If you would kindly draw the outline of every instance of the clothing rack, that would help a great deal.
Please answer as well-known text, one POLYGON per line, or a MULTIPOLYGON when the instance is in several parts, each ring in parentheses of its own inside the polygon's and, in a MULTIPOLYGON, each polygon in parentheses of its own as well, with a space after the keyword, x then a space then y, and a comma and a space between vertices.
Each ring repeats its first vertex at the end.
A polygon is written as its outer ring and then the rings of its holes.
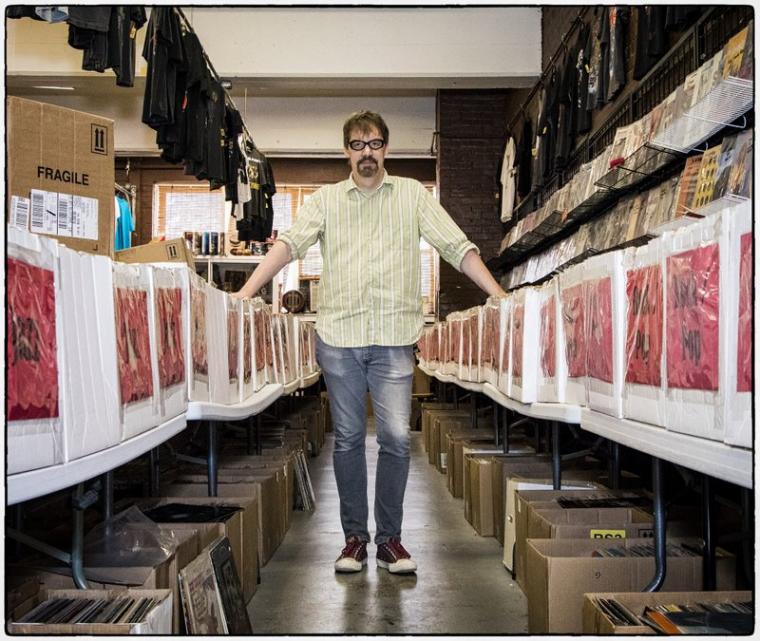
POLYGON ((549 59, 548 63, 535 84, 515 115, 510 119, 507 130, 512 133, 520 117, 524 118, 528 110, 528 106, 540 89, 562 53, 567 50, 567 44, 578 27, 583 24, 585 16, 590 7, 585 5, 578 12, 567 31, 562 37, 559 45, 554 53, 549 59))
MULTIPOLYGON (((231 96, 225 87, 221 78, 215 69, 203 46, 201 44, 201 50, 205 61, 209 70, 224 92, 225 99, 232 108, 239 113, 241 113, 231 96)), ((182 9, 178 7, 173 7, 173 10, 180 19, 182 26, 190 32, 196 34, 191 23, 184 13, 182 9)), ((244 134, 248 142, 256 148, 253 138, 241 116, 241 120, 243 127, 244 134)))

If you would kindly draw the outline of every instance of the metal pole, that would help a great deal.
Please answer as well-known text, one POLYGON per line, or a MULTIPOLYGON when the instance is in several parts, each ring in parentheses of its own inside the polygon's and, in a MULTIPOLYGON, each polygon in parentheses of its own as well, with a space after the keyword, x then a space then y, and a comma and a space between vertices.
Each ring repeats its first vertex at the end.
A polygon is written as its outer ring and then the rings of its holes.
POLYGON ((742 531, 742 545, 743 567, 745 577, 750 585, 754 584, 753 542, 754 540, 754 512, 752 504, 753 496, 750 489, 742 488, 741 495, 743 524, 742 531))
POLYGON ((471 403, 470 401, 471 411, 471 428, 476 430, 477 426, 477 397, 474 391, 470 395, 471 403))
POLYGON ((703 589, 707 591, 714 591, 716 588, 716 561, 715 542, 712 535, 712 505, 714 498, 713 488, 710 477, 705 474, 702 477, 702 507, 704 548, 703 555, 703 589))
POLYGON ((559 425, 557 421, 551 421, 552 447, 552 461, 553 483, 553 490, 561 490, 561 458, 559 432, 559 425))
POLYGON ((494 445, 497 446, 499 445, 500 436, 499 421, 499 416, 500 406, 494 401, 492 401, 493 420, 494 440, 494 445))
POLYGON ((79 483, 74 490, 73 511, 73 523, 72 540, 71 561, 72 577, 76 586, 80 589, 88 589, 88 585, 84 575, 83 563, 84 513, 84 509, 82 502, 84 491, 84 483, 79 483))
POLYGON ((541 425, 538 421, 534 425, 534 449, 537 455, 541 450, 541 444, 540 433, 541 425))
POLYGON ((263 419, 260 413, 257 417, 256 430, 256 453, 261 456, 262 453, 262 427, 263 419))
POLYGON ((655 557, 655 575, 648 585, 644 588, 643 592, 655 592, 659 590, 664 581, 666 573, 666 518, 664 500, 664 491, 662 473, 663 464, 660 458, 652 457, 652 471, 654 502, 654 535, 655 557))
POLYGON ((208 495, 211 497, 217 497, 217 484, 218 480, 217 465, 217 426, 215 421, 208 421, 208 454, 207 463, 208 485, 208 495))
POLYGON ((159 460, 158 447, 150 449, 149 456, 149 479, 150 489, 149 487, 150 496, 155 497, 159 495, 159 469, 160 471, 159 460))
POLYGON ((614 441, 609 441, 609 480, 611 489, 619 490, 620 484, 620 444, 614 441))
POLYGON ((111 470, 103 474, 102 481, 103 492, 102 499, 102 512, 104 521, 109 521, 113 516, 113 471, 111 470))
MULTIPOLYGON (((23 503, 19 503, 14 506, 13 513, 13 524, 15 529, 20 533, 23 529, 23 503)), ((20 558, 22 551, 22 547, 21 542, 17 540, 15 544, 15 554, 17 558, 20 558)))
POLYGON ((252 455, 254 447, 254 432, 255 428, 254 421, 252 417, 250 417, 247 422, 247 448, 246 450, 248 455, 252 455))
POLYGON ((504 417, 504 422, 503 449, 503 453, 509 453, 510 445, 510 423, 509 412, 506 408, 502 408, 503 413, 504 417))

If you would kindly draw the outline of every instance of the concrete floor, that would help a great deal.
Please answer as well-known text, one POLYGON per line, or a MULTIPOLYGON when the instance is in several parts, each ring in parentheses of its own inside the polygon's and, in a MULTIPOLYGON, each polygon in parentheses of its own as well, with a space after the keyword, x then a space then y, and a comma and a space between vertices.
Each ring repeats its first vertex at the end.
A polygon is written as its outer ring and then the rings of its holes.
MULTIPOLYGON (((313 513, 293 512, 289 532, 271 560, 261 571, 261 583, 248 608, 255 634, 341 633, 346 634, 518 634, 527 632, 527 600, 502 564, 502 549, 496 539, 479 537, 463 517, 463 500, 453 498, 446 488, 446 479, 426 460, 420 432, 412 432, 412 459, 405 501, 403 543, 418 563, 417 575, 395 576, 375 566, 375 545, 370 543, 367 568, 358 574, 335 574, 333 563, 344 543, 340 525, 338 499, 332 467, 332 434, 318 457, 308 460, 318 506, 313 513)), ((366 439, 370 493, 370 534, 374 535, 372 512, 377 445, 373 431, 366 439)))

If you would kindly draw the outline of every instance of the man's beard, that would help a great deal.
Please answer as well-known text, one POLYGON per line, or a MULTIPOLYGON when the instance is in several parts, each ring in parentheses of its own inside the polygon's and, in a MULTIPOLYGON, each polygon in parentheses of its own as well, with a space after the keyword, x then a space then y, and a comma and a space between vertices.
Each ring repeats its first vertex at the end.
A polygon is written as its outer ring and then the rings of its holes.
POLYGON ((379 168, 377 162, 373 159, 367 159, 360 161, 357 165, 357 173, 361 176, 367 178, 374 176, 378 172, 379 168))

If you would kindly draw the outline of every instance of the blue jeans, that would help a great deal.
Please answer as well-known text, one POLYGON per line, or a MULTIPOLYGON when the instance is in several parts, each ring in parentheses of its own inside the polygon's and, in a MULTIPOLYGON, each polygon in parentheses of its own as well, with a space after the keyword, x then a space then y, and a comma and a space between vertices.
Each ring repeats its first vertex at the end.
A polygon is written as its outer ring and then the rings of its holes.
POLYGON ((345 537, 355 536, 364 541, 370 541, 368 529, 367 469, 365 451, 367 411, 366 402, 368 390, 372 399, 379 453, 375 483, 375 503, 374 510, 376 526, 375 543, 381 544, 401 535, 404 495, 409 471, 411 394, 414 363, 413 346, 373 346, 357 348, 339 348, 328 345, 317 338, 317 359, 326 383, 335 437, 333 461, 340 502, 340 517, 345 537))

